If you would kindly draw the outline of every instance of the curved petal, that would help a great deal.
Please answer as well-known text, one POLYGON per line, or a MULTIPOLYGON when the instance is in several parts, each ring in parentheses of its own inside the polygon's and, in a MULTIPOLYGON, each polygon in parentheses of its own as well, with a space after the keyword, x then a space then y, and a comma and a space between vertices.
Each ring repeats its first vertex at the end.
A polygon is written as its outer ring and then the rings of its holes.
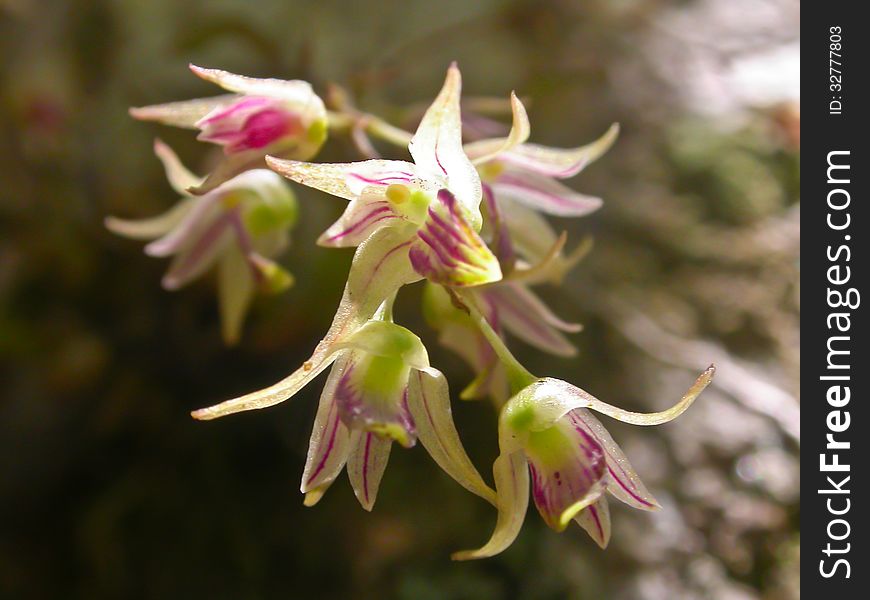
POLYGON ((409 251, 409 256, 415 270, 433 282, 456 287, 467 287, 498 281, 502 276, 500 265, 496 257, 459 211, 455 197, 448 190, 440 190, 438 194, 438 202, 429 207, 427 219, 417 233, 419 240, 409 251))
POLYGON ((221 331, 224 342, 228 345, 234 345, 239 340, 244 319, 254 295, 254 279, 249 262, 236 245, 231 245, 223 254, 218 262, 217 277, 218 297, 221 320, 221 331))
POLYGON ((452 560, 465 560, 489 557, 500 553, 510 546, 520 531, 527 510, 529 497, 529 472, 525 457, 521 451, 508 454, 502 454, 496 460, 493 467, 494 478, 496 483, 498 516, 495 529, 489 541, 479 549, 456 552, 452 556, 452 560))
POLYGON ((350 448, 350 432, 340 419, 335 398, 335 392, 339 381, 343 373, 348 359, 345 354, 337 358, 335 362, 322 392, 311 436, 300 489, 306 495, 305 506, 312 506, 322 497, 322 491, 329 487, 345 466, 350 448))
POLYGON ((350 247, 357 246, 370 236, 374 231, 391 224, 394 220, 403 218, 395 212, 392 204, 382 196, 370 195, 365 195, 351 201, 339 219, 324 232, 317 240, 318 245, 325 247, 350 247))
POLYGON ((196 176, 183 165, 174 151, 159 139, 155 139, 154 144, 154 150, 155 154, 163 164, 168 181, 174 190, 182 195, 189 195, 187 191, 188 188, 201 184, 203 178, 196 176))
POLYGON ((579 513, 573 520, 583 528, 602 549, 606 548, 609 542, 611 531, 611 522, 608 502, 606 496, 600 496, 597 500, 579 513))
POLYGON ((477 165, 487 162, 523 143, 527 140, 530 134, 530 125, 525 107, 515 93, 511 92, 510 98, 512 113, 512 126, 507 138, 484 140, 465 145, 464 150, 473 163, 477 165))
POLYGON ((599 198, 585 195, 579 193, 551 178, 534 173, 511 169, 504 172, 491 184, 497 197, 507 197, 517 201, 537 210, 551 215, 567 217, 577 217, 587 215, 601 207, 603 201, 599 198))
POLYGON ((218 206, 219 195, 209 195, 191 200, 190 208, 186 210, 181 220, 164 236, 148 244, 145 248, 145 253, 150 256, 163 257, 177 253, 187 246, 191 245, 195 239, 217 219, 221 218, 222 212, 218 206))
POLYGON ((528 288, 518 283, 506 282, 502 284, 493 286, 485 290, 485 294, 498 312, 501 322, 507 330, 528 343, 546 352, 560 356, 573 356, 577 350, 560 331, 577 332, 582 328, 579 324, 568 323, 560 319, 528 288))
POLYGON ((191 64, 190 68, 193 73, 205 80, 213 83, 229 91, 249 95, 260 95, 283 99, 294 103, 311 111, 325 114, 325 108, 321 100, 314 92, 309 82, 300 80, 260 79, 234 74, 223 70, 203 68, 191 64))
POLYGON ((197 199, 185 197, 163 214, 151 218, 136 220, 121 219, 116 217, 107 217, 104 222, 107 229, 116 234, 131 239, 151 240, 165 235, 171 231, 183 221, 188 213, 193 207, 197 199))
POLYGON ((284 401, 296 393, 334 361, 334 346, 372 317, 383 301, 402 286, 420 279, 414 272, 408 259, 407 249, 410 244, 411 230, 398 227, 383 229, 375 233, 357 249, 348 277, 344 293, 329 331, 317 346, 308 361, 286 378, 267 388, 206 408, 191 412, 194 418, 208 420, 243 411, 265 408, 284 401))
POLYGON ((422 371, 416 370, 412 372, 409 386, 408 405, 417 427, 418 438, 435 462, 458 483, 471 492, 496 506, 496 493, 486 484, 466 453, 454 424, 447 381, 441 372, 433 368, 422 371))
POLYGON ((226 106, 238 100, 240 96, 236 94, 229 94, 212 97, 158 104, 141 107, 131 107, 128 112, 133 117, 138 120, 157 122, 166 125, 190 129, 196 129, 196 123, 206 115, 217 108, 226 106))
POLYGON ((643 510, 655 510, 659 508, 659 504, 643 483, 621 449, 606 429, 588 409, 573 409, 568 414, 568 418, 575 427, 580 428, 596 438, 604 451, 608 472, 607 490, 619 500, 635 508, 643 510))
POLYGON ((555 148, 533 144, 523 144, 504 154, 500 158, 506 162, 527 171, 531 171, 544 176, 562 178, 572 177, 601 156, 610 148, 617 138, 619 131, 619 125, 614 123, 602 137, 587 145, 572 149, 565 149, 555 148))
POLYGON ((270 168, 293 181, 348 200, 356 200, 366 189, 374 187, 379 191, 392 184, 402 184, 420 187, 424 184, 417 174, 417 170, 414 164, 403 161, 377 159, 348 163, 310 163, 283 159, 267 156, 266 161, 270 168))
POLYGON ((671 421, 679 416, 688 409, 702 391, 709 385, 715 373, 715 367, 711 364, 700 376, 679 402, 668 409, 653 413, 640 413, 624 410, 605 403, 577 388, 585 398, 589 408, 623 422, 636 425, 649 426, 664 424, 671 421))
POLYGON ((462 145, 462 128, 460 112, 461 74, 455 62, 448 70, 445 82, 439 94, 426 112, 409 145, 409 150, 417 166, 425 172, 434 174, 445 179, 449 188, 456 196, 466 217, 473 228, 479 231, 482 221, 479 205, 481 200, 481 185, 479 175, 464 151, 462 145))
POLYGON ((202 274, 212 266, 220 253, 232 240, 233 236, 230 215, 225 215, 211 223, 190 245, 181 249, 175 257, 161 283, 165 289, 170 290, 178 289, 202 274))
POLYGON ((351 448, 347 463, 347 472, 356 497, 365 510, 371 511, 375 502, 382 477, 388 461, 389 455, 393 441, 389 439, 384 439, 370 432, 356 430, 351 435, 351 448))
POLYGON ((546 430, 530 432, 524 445, 532 477, 532 495, 539 512, 549 527, 559 532, 563 531, 575 516, 598 499, 605 491, 607 470, 604 452, 597 439, 584 430, 575 427, 570 421, 561 420, 546 430))

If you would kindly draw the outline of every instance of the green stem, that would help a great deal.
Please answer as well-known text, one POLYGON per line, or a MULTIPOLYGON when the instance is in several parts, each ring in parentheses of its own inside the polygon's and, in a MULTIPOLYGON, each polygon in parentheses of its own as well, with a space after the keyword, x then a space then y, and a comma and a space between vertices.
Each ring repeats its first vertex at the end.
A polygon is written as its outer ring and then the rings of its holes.
POLYGON ((511 390, 511 394, 515 394, 529 385, 535 382, 538 378, 529 372, 510 351, 503 340, 493 328, 477 307, 474 297, 468 292, 458 291, 457 295, 462 299, 463 303, 468 309, 473 321, 492 347, 505 370, 511 390))

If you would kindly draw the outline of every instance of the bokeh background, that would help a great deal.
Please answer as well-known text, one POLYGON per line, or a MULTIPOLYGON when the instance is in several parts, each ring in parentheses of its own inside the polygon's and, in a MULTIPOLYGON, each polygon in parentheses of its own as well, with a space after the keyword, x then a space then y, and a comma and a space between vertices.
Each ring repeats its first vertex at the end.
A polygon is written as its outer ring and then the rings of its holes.
MULTIPOLYGON (((799 117, 797 0, 664 0, 367 2, 189 0, 0 0, 0 596, 7 598, 290 598, 736 600, 798 598, 799 522, 799 117), (342 201, 299 188, 302 215, 291 250, 282 260, 299 281, 291 291, 257 302, 241 344, 229 350, 220 343, 213 290, 208 280, 172 294, 158 287, 165 263, 143 256, 140 244, 112 237, 101 225, 105 214, 136 217, 158 214, 175 200, 150 147, 160 135, 195 168, 207 164, 207 149, 185 132, 132 121, 126 107, 215 93, 185 69, 188 62, 254 75, 310 79, 322 92, 330 81, 346 86, 358 104, 402 125, 436 93, 448 63, 458 59, 469 95, 504 95, 513 88, 529 99, 534 141, 567 146, 588 142, 618 120, 624 133, 608 155, 570 183, 607 201, 603 209, 588 218, 559 222, 576 240, 593 235, 596 248, 561 288, 541 291, 563 317, 584 322, 575 359, 554 360, 513 344, 532 371, 566 378, 610 402, 635 410, 658 410, 674 402, 709 362, 719 366, 716 381, 679 421, 651 430, 606 423, 665 508, 652 515, 614 506, 612 546, 603 553, 577 527, 557 536, 532 511, 516 544, 497 559, 451 564, 449 552, 475 546, 489 537, 495 513, 440 473, 421 448, 393 452, 374 513, 361 511, 343 477, 316 508, 304 509, 298 489, 319 383, 277 408, 206 423, 190 420, 187 411, 272 383, 298 365, 326 329, 340 294, 351 252, 316 248, 313 240, 342 209, 342 201)), ((492 406, 456 401, 455 416, 470 452, 485 474, 497 450, 492 406)), ((428 342, 436 365, 448 373, 455 393, 471 378, 463 363, 435 347, 435 337, 417 315, 418 288, 400 296, 399 316, 428 342)), ((348 140, 333 139, 319 159, 356 159, 348 140)))

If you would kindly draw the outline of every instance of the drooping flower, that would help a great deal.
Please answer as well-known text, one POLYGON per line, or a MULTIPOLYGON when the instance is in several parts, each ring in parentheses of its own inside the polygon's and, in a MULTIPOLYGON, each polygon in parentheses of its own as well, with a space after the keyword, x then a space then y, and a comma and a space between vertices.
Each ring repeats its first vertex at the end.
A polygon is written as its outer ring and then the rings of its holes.
POLYGON ((500 454, 493 467, 496 485, 498 514, 496 528, 490 540, 480 549, 456 553, 453 558, 461 560, 492 556, 505 550, 519 533, 528 505, 530 471, 532 496, 539 512, 547 524, 556 531, 562 531, 574 520, 602 547, 606 547, 610 534, 610 518, 606 492, 632 507, 644 510, 655 510, 659 505, 643 484, 619 447, 589 408, 625 422, 640 425, 658 425, 674 419, 686 410, 712 379, 715 369, 711 366, 697 380, 680 402, 664 412, 648 414, 632 413, 604 403, 582 390, 564 381, 547 378, 537 380, 520 391, 503 407, 499 422, 499 438, 500 454))
POLYGON ((314 156, 325 141, 328 131, 327 113, 322 100, 316 95, 308 82, 298 80, 256 79, 214 69, 207 69, 191 65, 191 69, 196 75, 233 93, 228 95, 162 104, 131 109, 129 113, 136 118, 200 131, 197 139, 222 146, 225 157, 205 181, 195 187, 195 193, 204 193, 244 170, 264 165, 263 158, 268 155, 306 160, 314 156))
POLYGON ((202 181, 185 168, 171 149, 157 139, 155 143, 155 152, 164 165, 169 182, 183 198, 167 212, 157 217, 133 221, 110 217, 106 219, 106 226, 115 233, 132 239, 153 240, 144 248, 147 255, 174 258, 162 282, 163 288, 175 291, 200 276, 213 266, 217 264, 217 283, 223 336, 226 343, 232 344, 238 341, 244 317, 256 292, 277 293, 292 285, 292 276, 271 259, 283 251, 289 240, 289 231, 297 219, 297 205, 293 193, 281 178, 269 170, 261 169, 247 171, 229 180, 203 196, 193 196, 187 190, 202 181))
POLYGON ((495 492, 485 484, 463 449, 452 420, 448 387, 445 377, 430 365, 425 347, 416 335, 391 321, 388 308, 382 308, 377 315, 333 348, 336 358, 320 399, 301 486, 307 506, 315 504, 346 465, 351 484, 360 503, 367 510, 372 510, 393 441, 405 447, 412 447, 418 438, 436 462, 464 487, 494 504, 495 492))
POLYGON ((419 275, 440 283, 458 287, 479 285, 500 279, 501 273, 498 262, 478 233, 482 223, 480 207, 481 185, 477 172, 462 148, 460 108, 461 77, 458 67, 451 65, 442 90, 427 111, 409 145, 414 162, 391 160, 371 160, 349 163, 315 164, 267 157, 267 162, 274 169, 292 180, 351 201, 342 216, 319 239, 319 245, 331 247, 356 246, 382 228, 403 228, 409 233, 407 253, 414 269, 419 275))

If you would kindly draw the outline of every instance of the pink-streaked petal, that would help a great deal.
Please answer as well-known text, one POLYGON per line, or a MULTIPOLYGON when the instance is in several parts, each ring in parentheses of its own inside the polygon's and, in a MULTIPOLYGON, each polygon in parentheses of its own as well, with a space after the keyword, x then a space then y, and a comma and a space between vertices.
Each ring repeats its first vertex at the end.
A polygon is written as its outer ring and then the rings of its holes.
POLYGON ((292 374, 270 387, 193 412, 192 416, 197 419, 208 420, 243 411, 266 408, 287 400, 324 370, 335 358, 334 353, 336 345, 367 322, 376 312, 384 300, 404 285, 417 281, 421 278, 413 271, 408 258, 408 248, 411 243, 413 229, 397 227, 380 229, 359 246, 354 256, 344 293, 331 326, 308 360, 292 374))
POLYGON ((254 96, 266 96, 283 99, 294 103, 306 108, 313 113, 326 113, 322 102, 308 82, 300 80, 262 79, 239 75, 216 69, 211 69, 190 65, 190 69, 199 77, 215 84, 229 91, 254 96))
POLYGON ((191 245, 179 251, 161 282, 164 288, 168 290, 176 290, 201 275, 213 265, 219 254, 232 241, 233 235, 230 216, 226 215, 215 220, 195 239, 191 245))
POLYGON ((138 220, 131 220, 109 217, 105 218, 105 226, 112 232, 127 238, 141 240, 151 240, 166 235, 181 223, 193 208, 196 200, 192 198, 185 198, 161 215, 150 218, 138 220))
POLYGON ((598 499, 605 491, 607 470, 604 452, 597 439, 584 430, 564 421, 559 421, 552 427, 543 431, 530 433, 526 446, 526 451, 532 478, 532 494, 536 507, 548 526, 557 531, 563 531, 576 515, 598 499))
POLYGON ((168 181, 174 190, 182 195, 188 195, 188 188, 201 184, 203 178, 195 175, 184 166, 173 150, 159 139, 156 139, 154 143, 154 151, 164 167, 168 181))
POLYGON ((454 62, 448 70, 445 82, 439 94, 426 112, 409 146, 409 150, 417 166, 424 172, 433 174, 446 182, 447 186, 456 197, 468 221, 475 230, 479 230, 482 221, 479 206, 481 199, 481 185, 478 173, 464 152, 462 145, 462 130, 460 110, 461 78, 459 69, 454 62))
POLYGON ((489 287, 483 292, 494 305, 504 326, 507 330, 528 343, 546 352, 559 356, 573 356, 577 350, 560 331, 576 332, 581 329, 580 325, 565 322, 557 317, 530 289, 519 283, 504 282, 503 284, 489 287))
POLYGON ((495 529, 489 541, 479 549, 456 552, 451 557, 455 560, 465 560, 490 557, 499 554, 510 546, 519 533, 527 511, 529 496, 529 470, 525 457, 521 451, 508 454, 501 454, 496 460, 493 466, 493 472, 496 486, 498 515, 495 529))
POLYGON ((574 518, 575 522, 583 528, 602 549, 606 548, 609 542, 611 531, 611 524, 609 506, 606 496, 600 496, 597 501, 593 503, 583 510, 574 518))
POLYGON ((306 505, 310 505, 320 499, 320 494, 315 493, 308 497, 309 492, 328 487, 340 473, 346 463, 350 447, 350 432, 340 419, 334 393, 348 361, 346 354, 338 357, 333 366, 322 393, 311 436, 300 489, 306 496, 306 505))
POLYGON ((234 94, 166 103, 141 107, 133 107, 129 109, 129 114, 139 120, 157 122, 166 125, 190 129, 196 129, 196 123, 206 115, 218 108, 227 106, 237 101, 241 96, 234 94))
POLYGON ((296 182, 348 200, 356 199, 365 191, 381 191, 391 184, 398 184, 421 187, 423 183, 417 175, 415 164, 402 161, 376 159, 350 163, 310 163, 276 158, 270 156, 265 159, 271 169, 296 182))
POLYGON ((388 461, 393 440, 384 439, 370 432, 356 430, 352 433, 350 453, 347 462, 347 471, 354 492, 359 502, 366 511, 371 511, 375 503, 381 480, 388 461))
POLYGON ((195 239, 212 223, 219 218, 221 213, 218 203, 219 195, 209 195, 195 199, 190 208, 186 211, 182 220, 170 231, 164 236, 147 245, 144 250, 149 256, 160 257, 170 256, 193 244, 195 239))
POLYGON ((392 204, 381 196, 365 195, 360 198, 351 201, 340 218, 323 233, 317 241, 318 245, 326 247, 351 247, 359 245, 375 231, 392 223, 396 219, 403 219, 395 211, 392 204))
POLYGON ((512 125, 508 137, 499 139, 483 140, 469 144, 464 147, 466 154, 476 166, 493 159, 525 142, 528 138, 530 133, 530 126, 525 107, 513 91, 510 98, 512 113, 512 125))
POLYGON ((457 482, 471 492, 496 505, 496 494, 484 481, 466 453, 454 424, 447 381, 443 374, 435 369, 431 368, 424 371, 416 370, 411 374, 408 405, 417 427, 417 434, 422 444, 436 463, 457 482))
POLYGON ((493 190, 498 198, 507 197, 537 210, 551 215, 567 217, 577 217, 587 215, 601 207, 602 203, 600 198, 580 194, 551 178, 533 173, 510 169, 501 174, 492 184, 493 190))
POLYGON ((659 504, 643 483, 621 449, 606 429, 589 410, 581 408, 570 411, 568 417, 575 426, 583 429, 598 440, 605 453, 608 472, 607 490, 618 499, 632 507, 644 510, 655 510, 659 508, 659 504))
POLYGON ((438 201, 429 207, 427 219, 417 233, 419 239, 409 251, 409 256, 414 268, 417 272, 433 282, 456 287, 467 287, 498 281, 502 275, 498 260, 485 243, 464 218, 458 207, 455 197, 445 189, 438 192, 438 201))
POLYGON ((520 169, 533 172, 547 177, 566 178, 574 176, 605 153, 614 144, 619 132, 619 125, 614 123, 602 137, 587 145, 572 149, 565 149, 555 148, 533 144, 524 144, 516 147, 500 156, 505 162, 520 169))

